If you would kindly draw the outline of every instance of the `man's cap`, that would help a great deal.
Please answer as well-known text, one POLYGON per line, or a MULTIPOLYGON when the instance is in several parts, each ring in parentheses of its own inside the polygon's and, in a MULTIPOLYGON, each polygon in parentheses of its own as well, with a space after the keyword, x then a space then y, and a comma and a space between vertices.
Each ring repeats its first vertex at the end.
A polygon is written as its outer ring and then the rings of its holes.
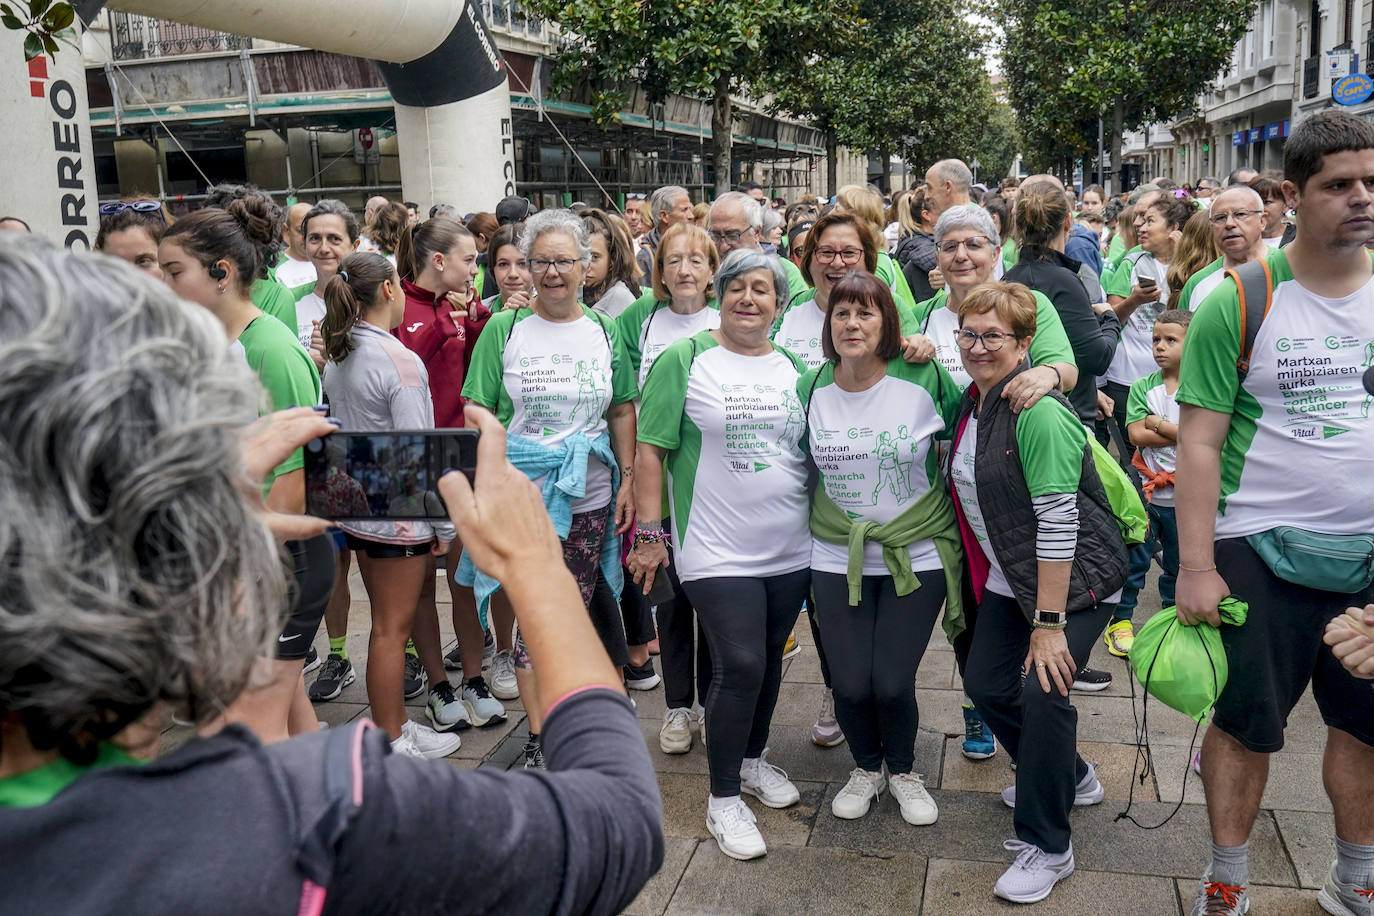
POLYGON ((499 225, 503 226, 511 223, 523 221, 536 212, 535 208, 526 198, 517 196, 510 196, 502 199, 495 208, 495 215, 499 225))

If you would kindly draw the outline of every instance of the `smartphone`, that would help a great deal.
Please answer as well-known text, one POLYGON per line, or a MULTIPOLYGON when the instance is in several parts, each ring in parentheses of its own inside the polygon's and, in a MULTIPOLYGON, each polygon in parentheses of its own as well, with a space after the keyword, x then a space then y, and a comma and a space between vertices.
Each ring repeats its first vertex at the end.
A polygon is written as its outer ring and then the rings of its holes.
POLYGON ((1153 277, 1143 276, 1138 278, 1138 285, 1144 289, 1152 289, 1156 287, 1157 282, 1153 277))
POLYGON ((436 429, 375 432, 336 432, 305 444, 306 514, 337 521, 382 520, 448 520, 447 511, 436 488, 439 478, 448 468, 464 472, 471 482, 476 468, 478 429, 436 429))

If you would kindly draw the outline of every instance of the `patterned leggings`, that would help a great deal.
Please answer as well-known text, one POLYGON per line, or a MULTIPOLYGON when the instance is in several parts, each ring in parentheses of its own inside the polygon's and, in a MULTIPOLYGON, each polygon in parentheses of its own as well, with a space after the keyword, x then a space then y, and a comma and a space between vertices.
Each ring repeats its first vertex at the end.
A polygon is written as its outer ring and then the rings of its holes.
MULTIPOLYGON (((563 541, 563 556, 565 563, 577 582, 584 609, 589 607, 596 584, 603 543, 611 517, 609 509, 601 509, 573 515, 568 535, 563 541)), ((528 669, 532 668, 520 630, 517 626, 514 654, 514 660, 517 667, 528 669)))

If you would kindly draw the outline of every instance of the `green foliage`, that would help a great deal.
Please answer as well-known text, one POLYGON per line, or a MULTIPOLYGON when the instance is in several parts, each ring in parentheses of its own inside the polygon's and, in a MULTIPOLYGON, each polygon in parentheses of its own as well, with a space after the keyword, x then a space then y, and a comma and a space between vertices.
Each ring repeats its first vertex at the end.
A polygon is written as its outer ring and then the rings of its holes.
POLYGON ((25 60, 31 60, 45 53, 54 58, 59 49, 58 40, 73 44, 75 39, 70 31, 75 21, 75 12, 73 6, 66 2, 50 3, 50 0, 27 0, 17 5, 9 3, 0 3, 0 23, 7 29, 26 32, 24 43, 25 60))

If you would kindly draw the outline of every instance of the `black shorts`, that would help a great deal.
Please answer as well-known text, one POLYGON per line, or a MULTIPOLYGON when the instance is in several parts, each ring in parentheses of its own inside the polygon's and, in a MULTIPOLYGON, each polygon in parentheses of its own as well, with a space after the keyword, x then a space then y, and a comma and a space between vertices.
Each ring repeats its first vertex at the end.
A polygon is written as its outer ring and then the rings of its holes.
POLYGON ((1213 724, 1254 752, 1270 753, 1282 750, 1287 717, 1300 699, 1310 680, 1317 705, 1326 725, 1346 732, 1367 745, 1374 746, 1374 690, 1367 681, 1354 678, 1321 641, 1327 623, 1350 606, 1361 606, 1374 600, 1374 586, 1349 596, 1303 587, 1278 578, 1243 538, 1217 540, 1214 551, 1218 570, 1237 596, 1249 604, 1247 622, 1242 626, 1221 625, 1221 634, 1229 665, 1229 678, 1215 709, 1213 724))
POLYGON ((388 559, 403 558, 430 555, 432 542, 402 545, 369 540, 346 532, 345 536, 347 548, 356 552, 361 552, 373 559, 388 559))
POLYGON ((277 641, 275 657, 279 660, 304 660, 307 656, 332 593, 336 560, 336 551, 332 537, 325 534, 306 540, 288 541, 286 546, 292 558, 294 578, 291 612, 277 641))

